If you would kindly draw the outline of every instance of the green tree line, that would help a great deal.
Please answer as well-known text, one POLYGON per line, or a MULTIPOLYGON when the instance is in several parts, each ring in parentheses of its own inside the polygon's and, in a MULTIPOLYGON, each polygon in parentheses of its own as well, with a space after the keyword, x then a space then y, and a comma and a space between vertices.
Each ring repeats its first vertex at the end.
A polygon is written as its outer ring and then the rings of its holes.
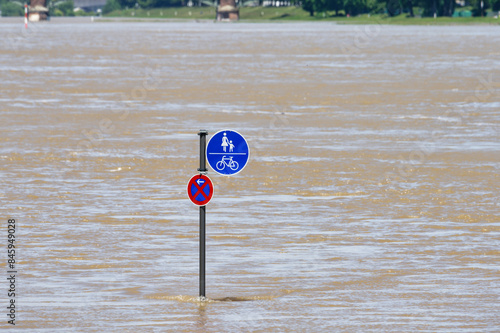
MULTIPOLYGON (((365 13, 384 13, 390 16, 405 14, 413 18, 416 14, 424 16, 452 16, 457 6, 455 0, 302 0, 302 8, 307 11, 313 16, 318 13, 332 12, 336 15, 348 15, 353 16, 365 13), (415 12, 418 8, 418 13, 415 12)), ((474 16, 484 16, 489 9, 496 11, 500 11, 500 0, 472 0, 466 3, 474 16)))
MULTIPOLYGON (((291 0, 292 3, 301 7, 313 16, 319 13, 329 13, 329 15, 348 15, 353 16, 365 13, 375 13, 379 14, 384 13, 390 16, 405 14, 412 17, 416 15, 429 16, 452 16, 457 6, 455 0, 291 0), (418 14, 414 11, 418 9, 418 14)), ((108 0, 103 12, 107 13, 114 10, 139 6, 143 8, 174 7, 185 6, 189 0, 108 0)), ((468 0, 467 4, 469 8, 475 16, 479 16, 486 15, 487 10, 500 11, 500 0, 468 0), (481 8, 481 1, 483 5, 481 8)), ((193 0, 193 4, 213 5, 214 0, 193 0)), ((260 6, 263 0, 256 0, 260 6)), ((245 1, 240 1, 240 3, 245 3, 245 1)))
MULTIPOLYGON (((455 0, 292 0, 292 3, 301 7, 313 16, 324 13, 330 16, 348 15, 353 16, 365 13, 386 14, 390 16, 405 14, 412 17, 416 15, 429 16, 452 16, 457 6, 455 0)), ((104 14, 115 10, 138 7, 144 8, 177 7, 185 6, 189 0, 108 0, 103 10, 104 14)), ((500 11, 500 0, 469 0, 466 3, 474 16, 485 16, 488 10, 500 11)), ((3 16, 24 16, 24 2, 16 0, 0 0, 0 9, 3 16)), ((73 0, 49 0, 48 6, 50 10, 50 15, 75 15, 73 12, 73 0)), ((214 5, 214 0, 193 0, 194 4, 214 5)), ((257 0, 261 6, 263 0, 257 0)), ((240 0, 240 4, 245 2, 240 0)))
POLYGON ((16 1, 0 0, 0 9, 2 13, 2 16, 24 16, 24 3, 20 2, 21 1, 16 1))

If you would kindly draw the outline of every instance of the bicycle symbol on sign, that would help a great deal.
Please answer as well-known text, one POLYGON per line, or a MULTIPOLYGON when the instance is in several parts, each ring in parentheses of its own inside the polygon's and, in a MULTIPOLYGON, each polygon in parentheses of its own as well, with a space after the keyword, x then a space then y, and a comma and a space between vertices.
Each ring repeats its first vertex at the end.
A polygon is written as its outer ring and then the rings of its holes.
POLYGON ((216 168, 219 170, 223 170, 226 166, 230 168, 230 169, 234 171, 238 169, 239 165, 236 161, 234 161, 232 156, 230 157, 226 157, 225 154, 222 158, 222 160, 216 163, 216 168))

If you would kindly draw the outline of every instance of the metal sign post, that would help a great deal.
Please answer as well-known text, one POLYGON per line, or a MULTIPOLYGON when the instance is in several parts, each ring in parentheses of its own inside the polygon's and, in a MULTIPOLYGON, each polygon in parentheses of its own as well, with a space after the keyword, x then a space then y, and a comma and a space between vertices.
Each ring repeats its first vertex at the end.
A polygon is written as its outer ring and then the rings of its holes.
MULTIPOLYGON (((200 219, 199 224, 200 228, 199 259, 200 263, 199 286, 199 293, 200 297, 205 297, 205 261, 206 257, 205 244, 205 235, 206 213, 206 205, 200 207, 200 219)), ((206 136, 208 135, 208 131, 204 130, 200 130, 198 134, 200 137, 200 168, 197 170, 201 173, 207 173, 206 164, 206 136)))
POLYGON ((215 133, 210 140, 207 147, 206 137, 209 131, 204 130, 200 130, 198 134, 200 137, 200 166, 198 169, 199 174, 195 175, 188 181, 187 192, 189 198, 195 205, 199 206, 200 212, 200 220, 199 224, 200 228, 199 259, 200 263, 199 286, 199 292, 200 298, 205 298, 205 277, 206 257, 205 244, 206 232, 205 228, 206 222, 206 206, 210 201, 213 195, 214 189, 212 181, 206 176, 207 170, 206 166, 207 160, 214 171, 222 175, 229 176, 237 174, 247 165, 250 153, 248 144, 244 137, 236 131, 230 130, 225 130, 215 133))

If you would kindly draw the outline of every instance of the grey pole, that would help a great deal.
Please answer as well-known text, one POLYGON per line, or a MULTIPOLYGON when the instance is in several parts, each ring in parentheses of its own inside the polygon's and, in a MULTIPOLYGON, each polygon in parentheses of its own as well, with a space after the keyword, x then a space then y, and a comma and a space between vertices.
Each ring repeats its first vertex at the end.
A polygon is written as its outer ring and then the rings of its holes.
MULTIPOLYGON (((205 271, 206 263, 205 239, 206 211, 206 206, 200 206, 200 233, 199 256, 200 264, 199 287, 199 293, 200 297, 205 297, 205 271)), ((204 130, 200 130, 198 134, 200 137, 200 168, 197 170, 201 173, 207 173, 206 164, 206 136, 208 135, 208 131, 204 130)))
POLYGON ((199 130, 201 131, 197 134, 200 136, 200 168, 197 170, 201 173, 205 173, 209 170, 206 169, 206 136, 208 135, 208 131, 204 130, 199 130))
POLYGON ((205 226, 206 210, 206 206, 200 206, 200 260, 199 293, 200 297, 205 297, 205 226))

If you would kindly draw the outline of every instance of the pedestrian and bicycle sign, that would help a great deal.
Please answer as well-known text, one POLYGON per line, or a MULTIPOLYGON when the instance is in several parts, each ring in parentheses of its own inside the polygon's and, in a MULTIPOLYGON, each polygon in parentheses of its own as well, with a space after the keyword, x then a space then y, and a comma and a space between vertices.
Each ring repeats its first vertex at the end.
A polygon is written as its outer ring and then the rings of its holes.
POLYGON ((200 174, 192 177, 188 183, 187 190, 189 199, 197 206, 204 206, 209 203, 213 195, 214 191, 212 181, 205 175, 200 174))
POLYGON ((224 130, 216 133, 212 136, 207 145, 206 153, 207 155, 207 161, 214 171, 222 175, 230 176, 239 173, 246 165, 249 159, 249 147, 247 142, 243 136, 236 131, 228 130, 224 130))
POLYGON ((200 300, 205 300, 205 288, 206 254, 205 248, 206 228, 206 206, 210 201, 213 195, 214 190, 212 182, 204 173, 208 171, 206 167, 207 160, 214 171, 222 175, 234 175, 241 171, 247 164, 249 157, 249 148, 248 144, 242 135, 235 131, 229 130, 220 131, 214 134, 209 141, 207 147, 206 138, 209 132, 205 130, 201 130, 198 134, 200 137, 200 167, 198 170, 200 174, 193 176, 189 181, 187 187, 188 198, 196 205, 199 206, 200 214, 200 276, 199 274, 200 281, 199 285, 200 289, 200 300))

